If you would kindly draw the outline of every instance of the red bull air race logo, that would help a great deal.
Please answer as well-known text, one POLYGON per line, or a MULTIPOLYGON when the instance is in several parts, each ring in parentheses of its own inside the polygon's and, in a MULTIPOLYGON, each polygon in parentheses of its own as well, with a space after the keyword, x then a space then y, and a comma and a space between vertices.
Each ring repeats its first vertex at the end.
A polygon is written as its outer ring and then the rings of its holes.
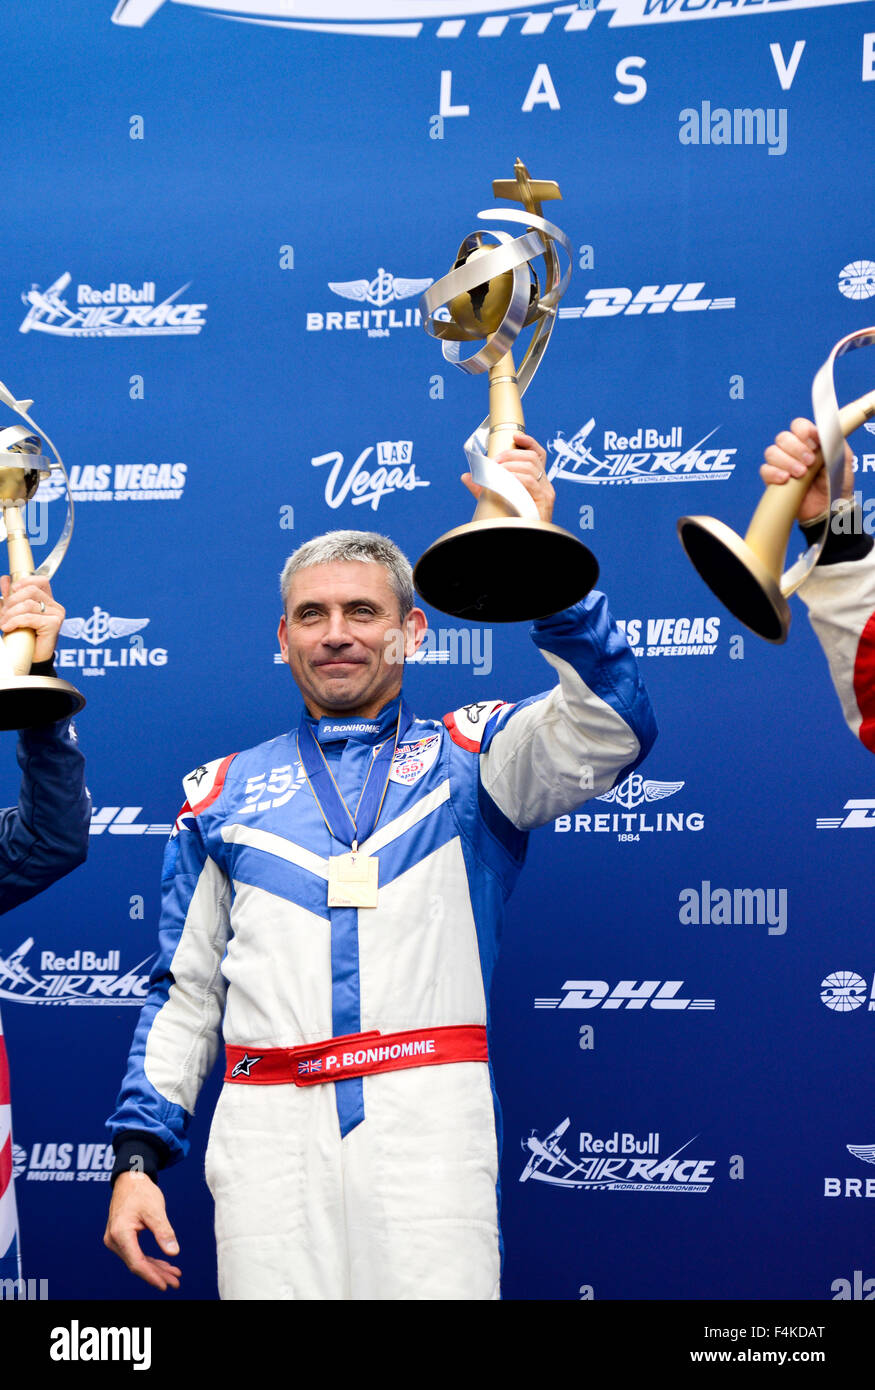
POLYGON ((121 970, 121 951, 112 949, 101 952, 77 949, 68 956, 45 950, 32 954, 34 940, 31 936, 5 957, 0 956, 0 998, 5 1002, 48 1005, 107 1006, 142 1006, 148 992, 149 974, 145 968, 154 957, 150 956, 125 971, 121 970))
MULTIPOLYGON (((169 3, 204 9, 215 17, 277 29, 322 31, 374 37, 415 38, 424 33, 444 39, 457 39, 467 35, 493 39, 506 35, 538 36, 550 29, 576 34, 588 29, 599 11, 612 28, 687 21, 812 7, 818 0, 757 0, 757 8, 750 9, 750 0, 583 0, 539 5, 538 0, 506 0, 502 3, 490 3, 486 0, 385 0, 381 3, 368 3, 364 0, 118 0, 111 18, 116 25, 141 28, 169 3)), ((822 0, 822 5, 852 3, 856 0, 822 0)))
POLYGON ((567 439, 560 430, 548 444, 548 450, 554 455, 547 473, 548 478, 589 485, 646 484, 676 482, 725 481, 731 477, 735 466, 736 447, 714 447, 708 443, 719 430, 717 426, 690 445, 684 445, 682 426, 674 425, 667 428, 636 426, 630 431, 603 430, 599 454, 595 453, 589 442, 596 420, 591 418, 567 439))
POLYGON ((44 289, 35 282, 21 297, 28 310, 20 326, 21 333, 33 331, 66 338, 197 335, 205 325, 206 303, 179 302, 179 298, 190 286, 190 281, 159 301, 155 282, 147 280, 136 286, 125 281, 114 281, 100 288, 81 283, 70 294, 71 304, 65 297, 71 285, 72 275, 67 271, 44 289))
POLYGON ((714 1181, 715 1160, 683 1156, 695 1137, 662 1158, 660 1132, 649 1132, 643 1138, 633 1132, 615 1132, 604 1138, 582 1130, 579 1136, 579 1157, 570 1155, 565 1137, 571 1119, 567 1117, 542 1140, 534 1129, 522 1143, 522 1149, 530 1155, 519 1177, 519 1182, 538 1181, 558 1187, 582 1190, 703 1194, 709 1191, 714 1181))

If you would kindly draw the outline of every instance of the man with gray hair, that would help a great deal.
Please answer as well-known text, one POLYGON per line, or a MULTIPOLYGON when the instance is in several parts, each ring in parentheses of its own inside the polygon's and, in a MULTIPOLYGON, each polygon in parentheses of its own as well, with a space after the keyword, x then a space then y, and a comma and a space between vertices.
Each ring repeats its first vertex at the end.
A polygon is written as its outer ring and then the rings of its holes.
MULTIPOLYGON (((188 1120, 223 1033, 227 1072, 206 1155, 206 1176, 215 1200, 220 1294, 235 1299, 487 1299, 499 1297, 498 1120, 487 1045, 490 988, 504 906, 524 860, 528 831, 606 791, 642 760, 656 735, 652 714, 632 653, 598 593, 532 627, 533 641, 560 676, 558 686, 517 704, 478 701, 438 720, 417 718, 401 698, 403 663, 422 644, 428 623, 414 599, 410 566, 393 542, 371 533, 339 531, 306 543, 283 568, 279 643, 306 706, 296 728, 254 749, 200 766, 183 781, 188 796, 165 856, 161 946, 112 1125, 117 1155, 114 1191, 105 1241, 139 1275, 158 1288, 179 1287, 179 1266, 141 1252, 137 1233, 151 1229, 166 1257, 179 1252, 154 1175, 186 1154, 188 1120)), ((522 434, 505 460, 550 520, 553 498, 540 445, 522 434)))

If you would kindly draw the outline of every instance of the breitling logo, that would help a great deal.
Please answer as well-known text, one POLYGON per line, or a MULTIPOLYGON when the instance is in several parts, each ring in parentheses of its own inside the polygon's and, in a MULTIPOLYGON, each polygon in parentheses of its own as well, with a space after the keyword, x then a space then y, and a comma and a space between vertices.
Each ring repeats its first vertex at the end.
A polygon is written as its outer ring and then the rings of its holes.
POLYGON ((394 300, 399 300, 421 294, 432 283, 432 279, 409 279, 394 276, 379 266, 377 274, 372 280, 360 279, 344 282, 329 282, 329 288, 339 296, 359 301, 365 301, 380 308, 394 300))
POLYGON ((75 667, 84 675, 105 675, 108 668, 148 666, 162 666, 167 664, 168 654, 165 648, 147 648, 142 637, 137 634, 151 622, 150 618, 133 618, 115 617, 95 604, 90 617, 72 617, 65 620, 61 627, 61 636, 86 642, 89 648, 61 647, 56 654, 56 661, 59 668, 75 667), (110 648, 104 645, 111 639, 129 637, 129 646, 110 648))
POLYGON ((114 617, 96 605, 90 618, 77 617, 66 619, 61 626, 61 635, 73 638, 81 638, 95 646, 111 638, 127 636, 136 632, 148 625, 150 619, 133 619, 114 617))
POLYGON ((365 330, 369 337, 388 337, 391 329, 421 326, 421 316, 418 307, 410 307, 397 311, 392 306, 398 301, 421 295, 432 282, 431 278, 415 279, 395 276, 381 266, 373 279, 362 278, 343 282, 328 282, 329 289, 341 298, 356 301, 371 308, 330 312, 307 312, 306 331, 323 331, 365 330))
POLYGON ((685 781, 662 781, 646 779, 636 772, 631 774, 611 790, 597 797, 592 801, 611 802, 614 809, 610 813, 584 812, 558 817, 553 825, 556 832, 608 833, 617 835, 620 842, 638 842, 648 833, 681 830, 702 830, 705 816, 699 811, 660 811, 650 816, 649 805, 675 795, 685 787, 685 781))
POLYGON ((613 801, 629 810, 645 802, 650 802, 672 796, 684 786, 684 782, 668 782, 646 779, 634 772, 615 788, 596 799, 606 801, 613 801))

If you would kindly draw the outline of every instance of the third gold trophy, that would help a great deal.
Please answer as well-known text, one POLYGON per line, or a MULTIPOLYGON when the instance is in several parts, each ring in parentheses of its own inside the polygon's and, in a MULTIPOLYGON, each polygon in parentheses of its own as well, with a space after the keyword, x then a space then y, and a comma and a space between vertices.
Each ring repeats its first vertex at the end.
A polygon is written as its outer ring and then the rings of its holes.
POLYGON ((805 495, 819 470, 813 466, 803 477, 767 486, 743 538, 718 518, 700 515, 680 517, 677 526, 680 542, 700 576, 730 613, 757 635, 776 645, 786 641, 792 619, 788 599, 806 580, 819 560, 831 523, 831 503, 842 496, 844 476, 844 439, 875 414, 875 389, 839 409, 834 384, 835 361, 852 350, 875 344, 875 328, 868 327, 849 334, 836 343, 812 382, 812 411, 819 438, 829 498, 814 542, 787 570, 783 570, 793 524, 805 495))
POLYGON ((556 182, 532 179, 522 161, 516 160, 513 179, 493 181, 493 195, 521 203, 523 210, 500 208, 479 212, 480 220, 516 225, 523 229, 514 236, 502 227, 477 230, 464 238, 451 271, 430 287, 420 301, 425 330, 442 340, 444 358, 467 374, 489 373, 489 414, 463 445, 474 481, 482 488, 472 521, 446 532, 427 549, 414 568, 414 581, 419 595, 436 609, 459 618, 499 622, 528 620, 556 613, 582 598, 598 579, 598 565, 592 553, 572 534, 540 517, 531 495, 510 472, 492 460, 514 445, 514 433, 525 428, 521 399, 544 355, 570 275, 571 246, 563 231, 542 216, 541 203, 562 197, 556 182), (520 333, 531 327, 532 335, 518 369, 512 351, 520 333), (560 247, 569 262, 561 273, 560 247), (535 267, 543 263, 540 279, 535 267), (476 344, 465 356, 465 346, 476 344))

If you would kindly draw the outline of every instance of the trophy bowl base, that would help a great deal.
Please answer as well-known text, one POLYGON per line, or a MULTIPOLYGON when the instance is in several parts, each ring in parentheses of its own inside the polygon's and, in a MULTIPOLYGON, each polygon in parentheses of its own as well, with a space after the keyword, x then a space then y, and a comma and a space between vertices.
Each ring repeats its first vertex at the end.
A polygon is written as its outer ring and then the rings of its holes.
POLYGON ((738 534, 714 517, 682 517, 677 524, 680 541, 691 562, 705 583, 733 616, 757 635, 774 644, 786 642, 791 620, 790 608, 774 576, 763 562, 738 534))
POLYGON ((0 680, 0 730, 29 729, 51 724, 77 713, 86 703, 85 698, 71 684, 59 678, 44 676, 17 676, 0 680))
POLYGON ((587 594, 599 578, 597 559, 574 535, 551 523, 512 516, 467 523, 444 534, 430 546, 414 567, 414 583, 419 597, 436 609, 453 617, 484 622, 517 622, 550 616, 574 604, 587 594))

